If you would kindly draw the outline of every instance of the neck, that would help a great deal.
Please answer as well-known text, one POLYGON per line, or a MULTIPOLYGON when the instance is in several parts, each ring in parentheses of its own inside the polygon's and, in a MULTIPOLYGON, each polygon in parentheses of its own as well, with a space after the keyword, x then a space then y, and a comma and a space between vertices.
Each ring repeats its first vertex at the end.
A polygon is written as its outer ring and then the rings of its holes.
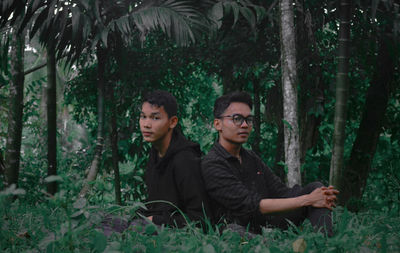
POLYGON ((226 140, 222 138, 219 138, 219 144, 223 147, 233 156, 238 158, 239 160, 240 154, 241 144, 233 143, 226 140))
POLYGON ((160 139, 155 142, 151 143, 158 152, 158 154, 160 157, 164 157, 170 144, 172 137, 172 135, 173 129, 170 129, 170 130, 164 138, 160 139))

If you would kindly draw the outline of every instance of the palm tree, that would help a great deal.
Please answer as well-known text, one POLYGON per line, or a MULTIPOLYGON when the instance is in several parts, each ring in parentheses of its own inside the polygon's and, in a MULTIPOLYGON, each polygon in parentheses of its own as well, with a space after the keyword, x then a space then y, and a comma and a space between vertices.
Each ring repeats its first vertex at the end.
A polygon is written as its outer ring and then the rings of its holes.
POLYGON ((24 30, 19 33, 17 28, 18 24, 13 27, 11 42, 10 53, 11 59, 15 59, 10 63, 10 75, 11 73, 10 87, 8 127, 8 132, 5 157, 5 181, 7 186, 14 184, 18 184, 19 167, 20 157, 21 143, 22 127, 23 105, 24 75, 24 58, 25 38, 25 34, 24 30))

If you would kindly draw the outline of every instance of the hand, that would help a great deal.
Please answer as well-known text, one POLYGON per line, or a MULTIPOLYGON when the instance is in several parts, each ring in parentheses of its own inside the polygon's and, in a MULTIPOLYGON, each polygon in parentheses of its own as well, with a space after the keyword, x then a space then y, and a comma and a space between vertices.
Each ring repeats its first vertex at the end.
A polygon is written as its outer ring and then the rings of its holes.
POLYGON ((145 217, 148 219, 151 221, 152 221, 153 217, 154 216, 145 217))
POLYGON ((316 189, 308 195, 310 203, 313 207, 322 208, 327 208, 331 210, 332 210, 333 207, 336 207, 336 195, 340 192, 333 187, 334 186, 331 186, 327 187, 321 187, 316 189))

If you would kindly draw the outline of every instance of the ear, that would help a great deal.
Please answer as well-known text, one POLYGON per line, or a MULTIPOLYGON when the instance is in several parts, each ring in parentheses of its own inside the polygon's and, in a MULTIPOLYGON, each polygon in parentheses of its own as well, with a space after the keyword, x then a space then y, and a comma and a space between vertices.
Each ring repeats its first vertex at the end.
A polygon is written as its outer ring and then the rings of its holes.
POLYGON ((214 127, 217 131, 221 131, 222 129, 222 123, 220 119, 214 119, 214 127))
POLYGON ((175 128, 178 122, 178 120, 177 116, 172 116, 169 120, 169 126, 171 129, 175 128))

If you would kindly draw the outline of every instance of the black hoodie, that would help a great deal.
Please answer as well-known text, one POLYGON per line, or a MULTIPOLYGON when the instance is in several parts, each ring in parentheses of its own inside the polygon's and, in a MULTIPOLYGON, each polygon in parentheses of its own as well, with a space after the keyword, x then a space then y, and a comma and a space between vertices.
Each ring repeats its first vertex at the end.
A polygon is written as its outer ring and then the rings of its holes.
POLYGON ((191 221, 201 221, 204 217, 204 211, 207 212, 208 208, 208 199, 201 174, 201 151, 199 145, 186 139, 178 130, 174 129, 170 144, 164 157, 160 158, 157 150, 153 147, 150 152, 150 155, 145 175, 145 180, 147 187, 148 197, 147 201, 157 201, 159 200, 171 202, 173 205, 163 202, 152 203, 147 205, 148 210, 145 213, 146 216, 153 216, 153 222, 158 225, 164 224, 168 225, 181 227, 185 225, 185 219, 181 214, 174 206, 178 207, 191 221))

